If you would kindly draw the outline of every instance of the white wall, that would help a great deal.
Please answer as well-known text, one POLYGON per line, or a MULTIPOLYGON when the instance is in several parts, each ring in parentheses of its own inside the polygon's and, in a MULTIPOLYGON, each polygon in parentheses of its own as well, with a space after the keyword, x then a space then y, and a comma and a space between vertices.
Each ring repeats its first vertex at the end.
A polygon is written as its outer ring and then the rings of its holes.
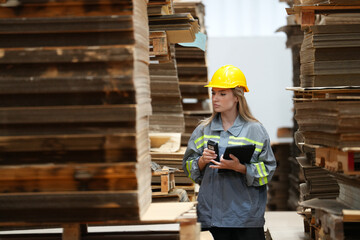
POLYGON ((272 142, 280 141, 276 135, 278 127, 292 127, 292 105, 292 92, 286 91, 286 87, 292 86, 292 59, 290 49, 285 49, 286 35, 283 33, 275 33, 278 28, 286 24, 286 9, 287 5, 276 0, 203 0, 205 7, 205 23, 208 35, 207 55, 208 73, 210 78, 217 69, 222 66, 228 64, 234 65, 242 70, 246 77, 250 92, 245 95, 254 116, 261 121, 267 130, 272 142))
POLYGON ((265 36, 274 35, 277 28, 286 24, 286 17, 287 15, 286 10, 287 4, 278 0, 201 0, 205 6, 205 24, 208 36, 213 37, 255 36, 265 36))

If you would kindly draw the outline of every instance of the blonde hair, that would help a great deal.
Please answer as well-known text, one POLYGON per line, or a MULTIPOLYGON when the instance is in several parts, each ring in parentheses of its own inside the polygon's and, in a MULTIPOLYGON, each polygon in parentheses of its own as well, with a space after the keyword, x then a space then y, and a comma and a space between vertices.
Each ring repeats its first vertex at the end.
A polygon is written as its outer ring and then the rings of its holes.
MULTIPOLYGON (((237 97, 238 101, 237 107, 239 114, 245 121, 250 122, 259 122, 252 114, 248 105, 246 99, 244 95, 244 88, 242 87, 234 87, 236 88, 232 88, 233 95, 237 97)), ((200 125, 204 125, 205 126, 211 123, 211 122, 215 117, 217 114, 214 110, 212 114, 210 117, 200 121, 200 125)))

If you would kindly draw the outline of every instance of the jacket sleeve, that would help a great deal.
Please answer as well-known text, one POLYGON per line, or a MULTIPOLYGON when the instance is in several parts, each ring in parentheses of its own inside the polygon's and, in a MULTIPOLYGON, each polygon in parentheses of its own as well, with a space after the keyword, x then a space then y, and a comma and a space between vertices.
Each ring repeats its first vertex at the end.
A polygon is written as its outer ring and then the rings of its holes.
POLYGON ((263 130, 265 138, 264 138, 262 146, 257 146, 260 151, 260 153, 257 158, 256 161, 249 164, 245 164, 247 172, 246 171, 247 186, 261 186, 267 184, 271 179, 276 169, 276 160, 271 147, 270 143, 270 139, 264 128, 263 130))
POLYGON ((193 181, 197 183, 201 183, 203 173, 200 170, 198 165, 198 161, 202 154, 204 148, 203 144, 204 146, 203 132, 200 125, 194 131, 190 137, 186 151, 184 155, 182 166, 185 174, 188 177, 193 181))

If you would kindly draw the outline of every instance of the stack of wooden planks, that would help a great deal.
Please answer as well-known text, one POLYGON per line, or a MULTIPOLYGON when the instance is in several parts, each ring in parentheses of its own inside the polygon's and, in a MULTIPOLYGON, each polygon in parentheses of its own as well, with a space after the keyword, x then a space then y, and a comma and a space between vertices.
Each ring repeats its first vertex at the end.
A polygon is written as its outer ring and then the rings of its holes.
MULTIPOLYGON (((292 70, 293 74, 292 79, 292 86, 300 86, 300 50, 302 42, 303 42, 304 34, 300 26, 296 21, 296 16, 291 15, 287 17, 287 25, 280 27, 276 32, 282 32, 286 33, 287 38, 286 43, 286 47, 291 50, 292 60, 292 70)), ((296 145, 294 140, 292 140, 290 148, 290 155, 288 159, 289 169, 289 177, 288 175, 289 185, 288 200, 287 205, 290 209, 295 210, 297 209, 300 196, 300 189, 299 185, 304 182, 304 178, 301 172, 300 166, 296 160, 296 157, 301 153, 296 145)), ((294 133, 297 131, 298 127, 297 123, 293 117, 293 125, 291 128, 292 132, 290 137, 292 138, 294 133)), ((292 7, 294 3, 292 0, 281 0, 281 2, 285 2, 292 7)))
POLYGON ((305 138, 305 143, 309 144, 326 146, 344 149, 357 148, 360 143, 359 113, 360 101, 360 89, 353 89, 349 88, 343 89, 332 88, 326 89, 309 89, 295 88, 296 96, 294 99, 295 113, 296 111, 295 118, 299 125, 299 129, 305 138))
POLYGON ((150 69, 151 91, 153 114, 150 118, 150 132, 176 132, 180 133, 184 132, 184 117, 179 84, 178 69, 175 53, 175 43, 192 42, 195 40, 195 34, 199 31, 199 27, 198 23, 189 12, 179 13, 175 13, 173 6, 173 1, 165 0, 167 1, 149 1, 148 6, 152 8, 162 6, 162 8, 171 9, 171 11, 164 11, 156 13, 149 13, 150 37, 150 49, 153 49, 150 53, 151 60, 150 69))
POLYGON ((172 43, 193 42, 195 39, 195 35, 199 30, 199 26, 198 21, 194 19, 190 13, 174 13, 174 14, 154 16, 149 17, 149 28, 151 32, 166 31, 168 42, 172 43))
POLYGON ((312 165, 310 160, 303 156, 297 158, 303 172, 305 179, 305 183, 300 183, 300 201, 303 201, 314 198, 330 198, 335 199, 339 194, 339 186, 335 178, 330 175, 329 172, 322 168, 321 167, 312 165))
MULTIPOLYGON (((150 1, 147 6, 154 6, 155 3, 160 4, 166 4, 171 7, 172 11, 167 13, 163 12, 155 14, 149 14, 150 36, 150 58, 151 62, 150 67, 151 94, 152 102, 153 114, 150 118, 150 130, 151 134, 161 134, 170 136, 175 133, 179 133, 183 134, 185 129, 185 120, 182 101, 183 95, 180 89, 177 55, 175 48, 176 43, 195 42, 195 34, 199 32, 199 21, 193 15, 192 11, 177 12, 172 1, 166 1, 150 1)), ((188 194, 194 195, 194 184, 184 174, 182 168, 182 161, 184 150, 174 149, 168 149, 163 146, 155 151, 152 147, 151 157, 153 161, 161 167, 170 167, 178 170, 174 172, 175 178, 175 186, 174 191, 187 190, 188 194), (174 155, 177 162, 174 164, 174 155)), ((152 181, 153 190, 159 187, 162 182, 160 176, 153 176, 152 181)), ((167 194, 167 199, 174 192, 167 194)))
POLYGON ((25 0, 23 1, 8 1, 0 7, 0 125, 0 222, 13 224, 29 222, 83 222, 139 219, 147 209, 151 202, 151 179, 148 128, 151 109, 149 74, 149 33, 147 12, 147 0, 121 0, 117 1, 99 0, 94 1, 58 0, 25 0))
POLYGON ((294 0, 301 3, 299 4, 306 5, 322 5, 326 6, 333 5, 350 5, 348 6, 360 4, 360 1, 358 0, 294 0))
MULTIPOLYGON (((191 135, 191 134, 201 119, 202 120, 211 115, 208 99, 209 99, 209 93, 207 88, 204 88, 208 81, 206 57, 206 53, 207 52, 195 47, 182 46, 176 43, 176 56, 177 66, 183 105, 185 122, 185 131, 182 137, 182 145, 186 146, 191 135)), ((174 0, 174 6, 175 12, 179 13, 190 12, 194 18, 198 20, 200 27, 200 33, 206 34, 205 19, 204 20, 205 12, 204 6, 200 0, 174 0)))
POLYGON ((290 163, 289 159, 290 155, 290 148, 291 144, 286 142, 280 143, 272 143, 271 146, 277 163, 277 167, 272 179, 268 184, 268 194, 267 209, 271 211, 283 211, 290 210, 288 205, 289 191, 290 183, 289 185, 290 163))
POLYGON ((150 132, 176 132, 180 133, 184 132, 184 117, 178 78, 176 60, 174 56, 175 50, 173 43, 170 47, 171 59, 166 63, 150 63, 151 96, 152 100, 153 114, 150 118, 150 132))
POLYGON ((294 98, 295 118, 299 126, 296 136, 297 144, 304 154, 297 158, 304 173, 306 182, 300 186, 301 192, 301 200, 300 204, 305 220, 304 224, 309 226, 310 235, 312 239, 353 239, 357 238, 356 228, 360 227, 359 212, 360 206, 357 195, 360 188, 359 179, 360 171, 359 164, 360 147, 359 110, 360 90, 359 83, 360 76, 358 70, 359 66, 359 26, 358 15, 360 11, 360 2, 347 0, 309 1, 303 0, 289 8, 287 13, 298 15, 299 22, 305 34, 300 53, 301 69, 300 88, 288 88, 294 91, 294 98), (356 210, 349 218, 346 213, 347 209, 356 210), (350 224, 348 219, 352 219, 350 224))
POLYGON ((359 81, 360 73, 359 69, 360 63, 360 24, 342 24, 340 25, 318 25, 310 26, 308 30, 305 34, 300 53, 301 65, 301 87, 345 86, 359 85, 359 81))
POLYGON ((174 13, 173 4, 172 0, 148 0, 147 7, 147 12, 149 17, 152 16, 165 15, 169 15, 174 13))
POLYGON ((308 93, 315 91, 318 95, 326 94, 326 96, 321 96, 309 98, 303 97, 306 90, 302 91, 302 90, 299 91, 294 103, 295 109, 295 117, 299 125, 299 129, 305 137, 305 143, 317 145, 321 145, 338 148, 345 148, 358 147, 360 143, 360 129, 359 124, 360 120, 359 116, 360 112, 360 89, 349 89, 345 90, 329 89, 325 90, 312 90, 308 93))

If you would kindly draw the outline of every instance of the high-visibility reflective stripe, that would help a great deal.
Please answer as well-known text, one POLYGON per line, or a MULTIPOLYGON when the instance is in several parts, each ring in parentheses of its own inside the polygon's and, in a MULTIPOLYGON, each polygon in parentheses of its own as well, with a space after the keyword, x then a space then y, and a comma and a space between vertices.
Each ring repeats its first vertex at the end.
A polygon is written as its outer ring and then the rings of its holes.
POLYGON ((264 174, 264 176, 268 176, 268 172, 267 174, 264 162, 260 162, 260 164, 264 174))
POLYGON ((203 146, 203 145, 207 143, 207 141, 203 139, 208 139, 213 138, 220 139, 220 136, 214 135, 204 135, 200 137, 194 141, 195 144, 197 149, 198 149, 203 146), (198 145, 196 144, 202 140, 204 140, 204 141, 198 144, 198 145))
POLYGON ((214 135, 204 135, 204 137, 210 139, 211 138, 215 138, 220 139, 220 136, 214 135))
POLYGON ((260 165, 259 163, 257 163, 253 164, 257 167, 257 170, 260 176, 259 181, 259 185, 264 185, 263 180, 263 178, 266 182, 267 184, 267 179, 268 178, 264 179, 264 176, 261 170, 260 165))
POLYGON ((248 142, 256 144, 260 146, 263 146, 263 143, 255 141, 245 137, 238 137, 230 136, 229 139, 242 140, 248 141, 248 142))
POLYGON ((264 184, 267 184, 268 182, 267 176, 269 175, 266 171, 265 165, 264 162, 261 162, 260 164, 263 171, 264 179, 263 177, 264 181, 264 184))
POLYGON ((189 174, 188 177, 191 178, 191 174, 192 164, 194 160, 190 160, 192 161, 187 161, 186 167, 189 174))
POLYGON ((195 144, 199 141, 205 138, 203 137, 205 136, 202 136, 200 137, 194 141, 195 144))
POLYGON ((213 138, 220 139, 220 136, 214 135, 204 135, 200 137, 194 141, 195 144, 201 140, 205 138, 210 139, 208 138, 213 138))
POLYGON ((246 143, 240 142, 238 142, 228 141, 228 144, 235 145, 246 145, 246 143))
MULTIPOLYGON (((205 142, 202 142, 202 143, 196 146, 197 149, 198 149, 201 147, 205 144, 205 142)), ((207 142, 206 143, 207 143, 207 142)))
POLYGON ((267 177, 264 177, 264 184, 267 184, 268 182, 267 177))

